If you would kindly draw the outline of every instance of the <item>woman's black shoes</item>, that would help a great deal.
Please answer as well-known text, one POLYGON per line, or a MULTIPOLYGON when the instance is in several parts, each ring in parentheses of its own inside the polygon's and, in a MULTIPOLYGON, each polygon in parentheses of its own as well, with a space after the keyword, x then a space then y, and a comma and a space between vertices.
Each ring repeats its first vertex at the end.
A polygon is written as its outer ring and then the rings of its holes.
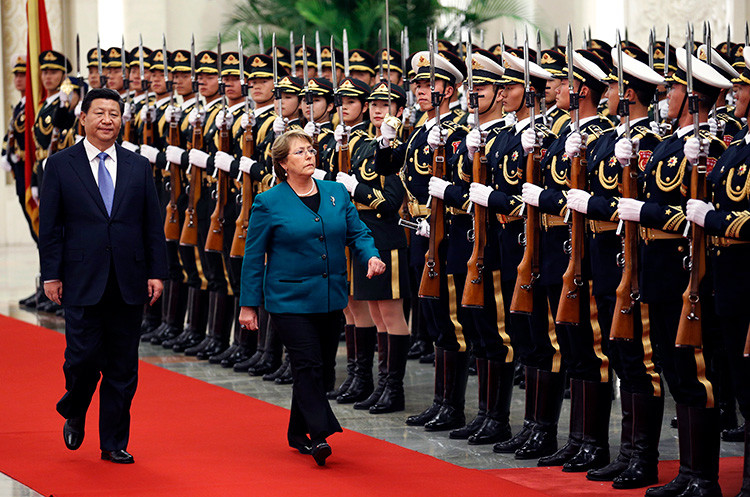
POLYGON ((313 445, 311 450, 311 454, 318 466, 324 466, 326 460, 332 453, 331 447, 327 442, 323 441, 324 442, 319 442, 313 445))

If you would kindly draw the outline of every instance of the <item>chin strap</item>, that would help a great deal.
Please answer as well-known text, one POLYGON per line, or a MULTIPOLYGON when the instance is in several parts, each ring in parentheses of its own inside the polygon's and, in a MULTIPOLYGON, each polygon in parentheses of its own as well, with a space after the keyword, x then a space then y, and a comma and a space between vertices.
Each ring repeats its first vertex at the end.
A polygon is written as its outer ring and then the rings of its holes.
MULTIPOLYGON (((498 94, 501 89, 501 85, 492 85, 494 86, 494 90, 492 98, 493 103, 496 99, 498 94)), ((494 108, 494 104, 490 106, 483 112, 479 112, 480 115, 483 115, 489 112, 494 108)))

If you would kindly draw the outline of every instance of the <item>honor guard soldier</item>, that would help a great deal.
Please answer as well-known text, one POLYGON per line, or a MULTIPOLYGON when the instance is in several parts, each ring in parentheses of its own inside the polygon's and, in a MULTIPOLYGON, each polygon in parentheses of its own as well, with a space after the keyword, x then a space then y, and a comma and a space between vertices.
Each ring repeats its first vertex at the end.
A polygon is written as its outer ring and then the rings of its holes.
MULTIPOLYGON (((99 61, 100 51, 97 47, 90 49, 87 53, 87 64, 88 76, 87 80, 90 87, 93 88, 102 88, 99 71, 99 61)), ((102 59, 102 67, 105 64, 104 59, 102 59)))
MULTIPOLYGON (((310 80, 306 91, 313 95, 312 113, 313 119, 305 124, 304 131, 311 136, 317 137, 318 146, 320 157, 320 174, 316 170, 317 179, 322 179, 329 170, 332 157, 336 149, 336 143, 331 122, 331 114, 334 110, 333 89, 331 81, 325 78, 314 78, 310 80)), ((310 109, 304 98, 304 90, 301 106, 301 113, 307 119, 310 115, 310 109)))
POLYGON ((376 389, 365 399, 354 404, 354 409, 368 409, 371 415, 405 410, 403 381, 410 342, 410 331, 403 312, 403 296, 409 294, 409 282, 407 268, 407 240, 403 229, 399 224, 399 213, 405 194, 403 184, 396 173, 383 175, 376 172, 375 155, 381 141, 387 140, 390 146, 399 146, 394 131, 401 125, 398 121, 406 101, 406 94, 400 86, 381 81, 368 96, 368 109, 372 124, 378 135, 374 137, 364 137, 355 143, 349 142, 351 153, 351 174, 339 170, 335 179, 344 185, 350 193, 360 217, 370 230, 376 245, 386 265, 386 273, 368 280, 364 271, 358 266, 353 266, 352 271, 353 300, 366 303, 377 330, 378 362, 378 380, 376 389), (384 120, 390 121, 384 136, 381 132, 384 120))
MULTIPOLYGON (((323 46, 321 52, 321 58, 323 71, 322 72, 322 77, 330 81, 332 80, 332 52, 330 46, 323 46)), ((336 81, 341 81, 344 76, 344 64, 343 66, 344 56, 341 50, 334 48, 336 64, 336 81)))
MULTIPOLYGON (((132 91, 132 95, 130 99, 130 106, 126 105, 123 115, 123 123, 131 122, 129 134, 123 127, 123 139, 122 146, 133 152, 138 152, 138 144, 142 142, 142 138, 139 134, 142 130, 142 124, 140 120, 141 111, 146 103, 148 96, 148 89, 144 90, 141 81, 140 63, 141 55, 141 47, 136 47, 129 52, 128 64, 128 72, 129 86, 132 91)), ((150 83, 150 66, 149 57, 152 51, 146 47, 142 48, 144 64, 144 80, 150 83)))
MULTIPOLYGON (((546 150, 555 138, 544 124, 540 109, 540 101, 544 97, 545 87, 554 79, 551 73, 529 60, 527 78, 525 60, 505 51, 502 55, 506 68, 503 79, 502 104, 506 115, 517 115, 518 120, 496 133, 495 138, 487 141, 487 154, 490 186, 473 183, 470 188, 470 198, 475 204, 488 206, 490 221, 488 236, 496 239, 499 247, 501 303, 498 312, 506 333, 510 335, 512 346, 509 350, 525 368, 526 411, 522 428, 515 436, 506 435, 493 447, 493 451, 499 453, 513 453, 525 443, 531 434, 536 420, 537 404, 542 405, 536 398, 538 370, 549 370, 550 366, 537 361, 537 357, 545 357, 553 352, 544 353, 533 351, 536 346, 543 348, 544 340, 535 340, 536 333, 548 340, 548 328, 546 305, 535 306, 541 316, 532 318, 509 312, 517 277, 517 268, 524 254, 524 249, 520 242, 524 231, 524 223, 521 213, 523 203, 521 199, 521 187, 527 153, 522 140, 526 135, 526 148, 532 150, 539 136, 540 150, 546 150), (531 127, 532 109, 535 126, 531 127), (524 85, 528 79, 529 95, 524 85), (532 331, 529 326, 536 326, 537 332, 532 331)), ((493 369, 498 369, 503 364, 496 364, 493 369)), ((503 380, 508 383, 506 370, 503 380)), ((540 422, 545 420, 539 416, 540 422)))
POLYGON ((306 51, 308 77, 311 78, 316 76, 317 65, 316 63, 317 59, 315 50, 311 47, 307 45, 303 46, 298 44, 295 48, 295 73, 291 75, 301 79, 303 76, 302 70, 303 72, 304 59, 303 55, 306 51))
POLYGON ((556 104, 556 99, 557 89, 560 85, 565 74, 564 70, 565 64, 565 55, 556 50, 544 50, 539 61, 541 67, 547 71, 553 76, 552 80, 547 82, 545 92, 546 115, 545 124, 554 135, 558 135, 564 126, 569 123, 570 117, 568 112, 559 108, 556 104))
MULTIPOLYGON (((658 363, 676 403, 679 439, 680 468, 677 477, 663 486, 650 488, 645 495, 652 497, 682 495, 689 496, 708 496, 721 495, 718 483, 719 437, 719 410, 716 406, 712 381, 706 377, 706 364, 711 360, 703 355, 706 349, 677 342, 684 339, 678 332, 684 319, 682 297, 690 277, 690 271, 686 268, 685 257, 690 255, 690 243, 683 236, 686 220, 683 208, 690 183, 691 169, 695 167, 685 153, 686 140, 694 135, 694 111, 700 126, 700 136, 707 169, 712 169, 726 147, 723 142, 709 133, 708 114, 722 88, 729 88, 732 84, 710 66, 679 47, 676 54, 678 69, 672 77, 672 84, 669 94, 668 118, 677 120, 679 129, 655 148, 641 175, 642 186, 640 200, 622 198, 618 205, 620 219, 639 222, 642 236, 640 293, 644 303, 649 304, 649 320, 658 363), (696 100, 689 105, 688 84, 692 87, 696 100)), ((704 323, 705 331, 715 320, 711 295, 701 289, 700 297, 702 317, 698 324, 704 323)), ((712 338, 708 332, 701 337, 709 342, 712 338)))
MULTIPOLYGON (((556 324, 545 337, 546 365, 538 371, 537 397, 547 399, 537 409, 537 418, 532 435, 516 453, 516 457, 524 459, 540 457, 538 464, 542 466, 563 466, 564 471, 582 471, 606 465, 609 461, 608 430, 611 401, 611 381, 608 360, 603 351, 604 344, 598 324, 590 321, 590 300, 587 259, 579 260, 583 273, 575 277, 575 298, 568 297, 568 290, 563 290, 563 276, 572 258, 582 258, 589 252, 582 246, 569 255, 566 250, 572 232, 565 220, 567 208, 565 199, 572 175, 572 159, 582 153, 582 143, 589 147, 604 133, 611 129, 611 123, 597 113, 597 107, 607 86, 603 81, 608 72, 607 66, 598 56, 587 50, 573 51, 571 46, 568 51, 572 60, 573 74, 566 68, 566 78, 558 89, 557 105, 566 110, 571 109, 571 121, 558 138, 550 145, 541 161, 542 186, 527 182, 523 184, 523 202, 539 208, 541 215, 539 279, 534 284, 534 295, 544 292, 556 324), (555 453, 557 425, 562 397, 562 363, 566 366, 570 380, 571 398, 570 430, 567 444, 555 453), (557 314, 561 303, 566 304, 577 319, 557 314)), ((535 308, 543 302, 535 299, 532 316, 539 312, 535 308)))
MULTIPOLYGON (((746 420, 750 414, 750 392, 748 362, 747 334, 750 321, 747 304, 748 294, 747 276, 750 272, 750 205, 749 201, 750 185, 748 166, 750 154, 750 140, 744 127, 739 138, 728 147, 707 177, 709 197, 707 202, 696 199, 688 200, 686 214, 688 221, 704 227, 705 233, 709 238, 709 255, 713 271, 713 287, 715 294, 715 304, 724 345, 727 355, 740 411, 746 420)), ((750 71, 745 67, 739 77, 732 81, 737 87, 735 117, 739 119, 747 116, 750 105, 750 71)), ((750 438, 746 423, 744 429, 745 454, 742 487, 739 496, 750 496, 750 438)), ((692 151, 697 149, 695 141, 691 140, 692 151)), ((750 59, 750 51, 743 59, 750 59)))
POLYGON ((654 45, 654 70, 662 74, 665 78, 666 84, 657 87, 657 97, 658 103, 656 108, 651 109, 652 116, 659 124, 662 129, 660 134, 663 138, 672 134, 672 121, 667 118, 668 104, 667 95, 668 91, 667 87, 670 80, 669 77, 677 70, 676 53, 675 49, 670 43, 667 48, 665 41, 656 41, 654 45))
POLYGON ((617 289, 623 279, 623 267, 632 261, 620 260, 623 244, 637 244, 635 228, 622 239, 618 234, 617 203, 622 194, 618 187, 640 172, 661 139, 651 131, 649 109, 658 85, 664 85, 663 77, 647 66, 648 56, 637 48, 624 48, 619 54, 617 47, 612 49, 613 62, 618 69, 622 58, 622 70, 614 69, 607 79, 608 84, 607 99, 610 116, 620 115, 621 124, 612 132, 604 134, 587 153, 586 189, 570 189, 567 196, 567 207, 588 217, 588 242, 593 294, 596 302, 602 339, 608 342, 607 354, 620 380, 620 396, 623 415, 620 450, 616 459, 603 468, 590 470, 586 478, 596 481, 613 481, 613 488, 639 488, 658 482, 658 448, 664 402, 664 391, 659 374, 654 365, 649 328, 642 324, 640 302, 632 300, 633 291, 628 285, 625 310, 629 321, 623 321, 622 302, 618 300, 617 289), (626 135, 638 144, 634 154, 626 135), (620 153, 622 163, 618 160, 617 147, 630 149, 620 153), (618 328, 613 330, 613 316, 619 316, 614 321, 618 328), (622 73, 622 83, 617 76, 622 73), (628 54, 638 55, 639 60, 628 54))
MULTIPOLYGON (((127 91, 124 84, 122 64, 122 49, 119 47, 112 47, 106 51, 106 57, 107 61, 105 70, 107 83, 107 87, 118 92, 123 100, 125 100, 127 91)), ((126 67, 129 61, 130 54, 126 51, 126 67)))
POLYGON ((393 84, 401 86, 403 84, 402 71, 402 56, 400 52, 394 49, 390 49, 390 57, 387 51, 388 50, 384 49, 380 51, 381 56, 375 68, 376 73, 387 77, 390 68, 390 77, 393 84))
MULTIPOLYGON (((735 117, 732 109, 727 104, 727 98, 732 89, 722 89, 717 99, 717 104, 709 120, 710 130, 713 135, 723 140, 727 146, 734 141, 734 137, 740 130, 743 126, 740 120, 735 117)), ((705 45, 701 45, 698 49, 696 56, 704 62, 708 62, 708 50, 711 50, 711 56, 710 63, 712 67, 728 80, 732 81, 740 77, 739 72, 715 50, 710 48, 705 45)))
POLYGON ((370 86, 375 82, 376 75, 375 68, 375 59, 370 53, 362 49, 351 49, 348 54, 349 60, 350 76, 361 81, 370 86))
MULTIPOLYGON (((292 66, 286 58, 288 53, 282 46, 276 46, 277 65, 274 71, 273 58, 273 46, 270 50, 271 55, 258 54, 250 56, 245 67, 249 74, 249 91, 256 108, 249 114, 243 114, 240 121, 243 130, 252 125, 255 143, 253 157, 240 159, 240 170, 250 175, 253 186, 259 194, 274 186, 275 178, 270 153, 270 148, 276 136, 273 127, 277 114, 278 105, 274 98, 275 76, 282 79, 288 75, 287 70, 292 66)), ((233 367, 235 371, 250 373, 251 375, 272 373, 277 370, 281 361, 281 350, 280 339, 267 323, 267 315, 261 305, 260 312, 261 323, 256 337, 257 345, 255 353, 246 360, 235 363, 233 367)))
MULTIPOLYGON (((379 172, 400 166, 402 180, 406 188, 408 208, 412 219, 419 220, 420 227, 412 237, 409 249, 409 263, 417 277, 432 269, 426 267, 425 257, 430 243, 427 217, 432 214, 427 203, 429 195, 428 190, 435 150, 445 151, 445 164, 454 164, 453 159, 466 135, 466 130, 451 120, 450 101, 467 74, 465 64, 456 55, 449 52, 432 53, 424 51, 415 53, 411 60, 418 104, 428 117, 427 122, 416 128, 408 142, 397 147, 380 147, 376 154, 376 162, 379 172), (431 88, 431 72, 434 76, 434 88, 431 88)), ((464 324, 468 319, 457 294, 458 284, 453 275, 446 272, 446 258, 449 242, 435 240, 433 254, 439 264, 438 273, 440 291, 436 298, 420 298, 420 306, 427 323, 428 332, 435 345, 435 395, 432 405, 420 414, 408 417, 406 423, 412 426, 424 426, 427 431, 441 431, 462 427, 465 423, 464 410, 468 363, 467 343, 464 334, 464 324)), ((444 171, 445 176, 454 180, 454 171, 444 171)), ((465 274, 466 258, 459 272, 465 274)), ((439 221, 442 213, 433 213, 439 221)), ((466 240, 466 232, 458 236, 466 240)), ((437 43, 433 42, 436 51, 437 43)))
MULTIPOLYGON (((290 50, 283 46, 276 46, 276 53, 278 64, 284 69, 285 73, 292 74, 291 57, 290 50)), ((269 47, 265 53, 269 58, 273 59, 273 47, 269 47)), ((253 61, 253 57, 251 57, 251 61, 253 61)), ((253 73, 252 69, 248 69, 253 73)))
MULTIPOLYGON (((514 279, 512 271, 505 272, 503 267, 505 255, 501 246, 500 233, 502 229, 499 218, 493 209, 487 209, 481 218, 477 209, 489 206, 488 198, 493 191, 494 162, 489 156, 497 143, 508 137, 512 128, 501 131, 504 125, 503 112, 509 85, 515 85, 520 73, 521 83, 524 77, 523 60, 516 68, 509 59, 501 59, 482 49, 470 50, 471 85, 467 85, 468 111, 473 117, 473 128, 460 150, 464 155, 461 172, 466 181, 471 181, 469 200, 474 192, 472 253, 467 264, 467 274, 463 290, 462 305, 468 312, 473 326, 465 326, 466 334, 472 342, 472 352, 475 357, 479 389, 479 407, 477 415, 468 425, 450 433, 451 438, 468 439, 468 443, 474 445, 504 442, 511 438, 510 407, 518 350, 526 351, 526 346, 517 347, 515 340, 528 342, 528 330, 518 326, 524 320, 508 312, 514 279), (510 295, 506 296, 508 283, 502 280, 510 280, 510 295), (477 169, 477 161, 480 168, 487 166, 484 172, 477 169), (478 240, 485 240, 484 248, 478 240), (504 70, 503 62, 509 64, 504 70)), ((517 101, 523 103, 523 83, 517 101)), ((528 116, 528 109, 524 109, 526 115, 520 115, 521 121, 528 116)), ((545 85, 536 85, 542 92, 545 85)), ((535 70, 544 71, 536 65, 535 70)))

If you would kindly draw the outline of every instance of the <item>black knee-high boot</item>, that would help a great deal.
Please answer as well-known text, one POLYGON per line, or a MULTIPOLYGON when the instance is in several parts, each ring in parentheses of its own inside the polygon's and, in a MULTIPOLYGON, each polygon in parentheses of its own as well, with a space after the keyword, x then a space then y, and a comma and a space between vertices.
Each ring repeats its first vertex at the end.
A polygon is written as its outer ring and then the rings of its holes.
POLYGON ((339 395, 336 399, 338 403, 352 403, 365 400, 374 390, 372 369, 377 330, 375 326, 370 327, 355 327, 355 370, 354 378, 348 390, 339 395))
POLYGON ((346 349, 347 362, 346 371, 347 375, 345 379, 339 387, 327 393, 327 397, 332 400, 348 390, 354 378, 355 362, 356 357, 354 332, 355 328, 355 325, 344 324, 345 345, 346 349))
POLYGON ((535 406, 536 400, 537 375, 538 369, 530 366, 525 366, 525 375, 524 379, 525 387, 525 410, 524 421, 521 430, 508 440, 503 442, 496 443, 493 447, 493 452, 498 453, 513 453, 521 447, 527 441, 531 434, 534 423, 535 406))
POLYGON ((402 411, 405 409, 405 397, 403 381, 405 372, 410 341, 409 335, 400 335, 386 334, 387 342, 387 373, 383 391, 377 402, 368 409, 371 414, 378 414, 402 411))
POLYGON ((512 435, 510 424, 510 408, 515 372, 514 362, 489 361, 488 388, 488 405, 487 416, 481 428, 468 439, 468 444, 475 445, 492 444, 510 439, 512 435))
POLYGON ((478 411, 476 417, 465 426, 457 429, 450 432, 449 438, 454 439, 467 439, 481 428, 486 418, 488 405, 488 360, 483 358, 477 358, 476 363, 478 386, 478 411))
POLYGON ((363 410, 368 409, 377 403, 384 391, 389 370, 389 336, 387 332, 377 332, 378 362, 378 377, 377 386, 373 392, 368 398, 353 405, 354 409, 363 410))
POLYGON ((443 403, 445 390, 444 381, 445 378, 444 371, 445 364, 443 350, 441 347, 435 346, 434 349, 435 362, 434 367, 434 395, 432 404, 425 410, 418 414, 410 416, 406 419, 406 424, 410 426, 423 426, 437 415, 443 403))

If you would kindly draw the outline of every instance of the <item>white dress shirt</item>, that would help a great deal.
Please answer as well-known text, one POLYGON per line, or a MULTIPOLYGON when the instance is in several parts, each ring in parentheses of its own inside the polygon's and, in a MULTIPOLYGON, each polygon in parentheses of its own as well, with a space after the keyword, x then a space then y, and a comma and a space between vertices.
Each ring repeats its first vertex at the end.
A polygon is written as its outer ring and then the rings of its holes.
MULTIPOLYGON (((99 185, 99 180, 98 176, 99 170, 99 159, 98 154, 103 152, 97 148, 86 138, 83 141, 84 146, 96 184, 99 185)), ((105 167, 109 172, 114 186, 116 186, 117 168, 117 156, 114 144, 106 150, 103 151, 108 154, 108 158, 105 159, 105 167)))

